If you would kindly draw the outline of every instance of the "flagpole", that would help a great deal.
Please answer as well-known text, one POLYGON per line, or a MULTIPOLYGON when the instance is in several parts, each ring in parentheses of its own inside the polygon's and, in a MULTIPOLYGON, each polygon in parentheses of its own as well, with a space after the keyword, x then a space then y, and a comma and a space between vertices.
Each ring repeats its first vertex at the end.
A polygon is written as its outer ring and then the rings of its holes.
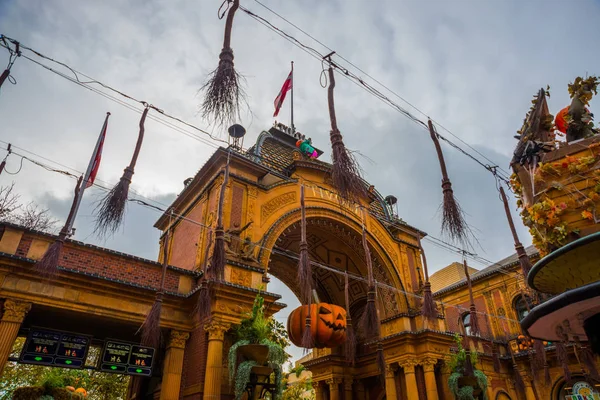
POLYGON ((67 224, 64 229, 67 235, 70 234, 74 223, 75 217, 77 213, 80 206, 83 195, 83 193, 87 186, 88 181, 94 165, 95 158, 101 143, 102 143, 103 137, 107 127, 108 119, 111 114, 108 111, 102 128, 99 135, 93 152, 85 174, 83 179, 81 182, 73 208, 72 213, 73 213, 73 217, 67 224))
POLYGON ((294 63, 295 62, 291 61, 291 74, 292 78, 291 93, 291 125, 292 133, 295 133, 294 121, 293 104, 293 100, 294 84, 293 71, 294 63))

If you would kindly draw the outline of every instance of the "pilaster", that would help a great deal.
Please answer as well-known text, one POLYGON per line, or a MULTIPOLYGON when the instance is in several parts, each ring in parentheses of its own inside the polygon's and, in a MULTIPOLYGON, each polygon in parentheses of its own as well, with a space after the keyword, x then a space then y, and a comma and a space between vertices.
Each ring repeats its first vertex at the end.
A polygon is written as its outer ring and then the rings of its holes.
POLYGON ((221 399, 221 388, 223 372, 223 345, 225 333, 230 329, 231 324, 216 320, 213 320, 206 324, 204 328, 208 333, 208 342, 207 361, 204 385, 204 390, 203 399, 208 400, 221 399))

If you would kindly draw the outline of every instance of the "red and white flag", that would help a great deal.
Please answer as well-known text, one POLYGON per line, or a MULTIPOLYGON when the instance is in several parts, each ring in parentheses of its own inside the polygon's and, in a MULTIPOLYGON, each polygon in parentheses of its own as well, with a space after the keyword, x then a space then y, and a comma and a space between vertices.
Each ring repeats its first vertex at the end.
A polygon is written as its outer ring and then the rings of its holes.
POLYGON ((94 154, 91 161, 91 164, 88 168, 89 174, 86 180, 86 189, 92 186, 100 166, 102 151, 107 129, 109 113, 108 112, 98 140, 95 153, 94 154))
POLYGON ((274 102, 275 110, 273 117, 276 117, 278 114, 288 91, 292 88, 293 82, 293 69, 289 74, 282 87, 279 93, 274 102))

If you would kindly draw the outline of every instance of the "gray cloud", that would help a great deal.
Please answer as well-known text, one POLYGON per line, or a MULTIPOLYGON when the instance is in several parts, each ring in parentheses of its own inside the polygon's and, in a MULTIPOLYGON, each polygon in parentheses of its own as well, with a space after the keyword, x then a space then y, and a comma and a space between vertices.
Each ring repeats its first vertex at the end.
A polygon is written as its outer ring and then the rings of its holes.
MULTIPOLYGON (((558 110, 568 103, 566 84, 577 75, 594 74, 600 55, 589 47, 599 36, 600 3, 592 0, 547 3, 512 1, 383 1, 375 3, 361 1, 297 2, 265 0, 268 5, 337 51, 388 86, 506 169, 515 144, 514 133, 520 126, 532 96, 541 86, 552 85, 551 110, 558 110), (574 9, 580 10, 575 26, 568 20, 574 9)), ((215 17, 219 2, 183 0, 171 1, 90 2, 18 0, 0 3, 0 26, 5 34, 132 95, 217 134, 196 114, 200 100, 196 93, 208 73, 217 65, 224 23, 215 17)), ((106 111, 112 113, 99 179, 113 184, 118 180, 135 144, 139 115, 54 75, 22 58, 12 68, 18 85, 5 84, 0 93, 0 138, 81 171, 85 169, 106 111)), ((433 146, 426 132, 341 76, 336 89, 336 103, 340 128, 348 145, 374 161, 361 160, 366 176, 383 193, 398 196, 400 217, 435 236, 439 236, 440 173, 433 146)), ((322 64, 239 11, 234 24, 233 45, 238 70, 246 76, 248 99, 252 113, 241 122, 248 128, 247 146, 272 123, 272 102, 288 73, 290 59, 295 61, 295 121, 299 130, 312 137, 317 148, 329 149, 326 91, 318 85, 322 64)), ((181 190, 183 180, 195 173, 215 149, 150 120, 132 186, 137 192, 165 203, 181 190)), ((514 251, 509 231, 491 174, 456 151, 443 145, 454 189, 483 247, 477 251, 488 260, 499 260, 514 251)), ((0 185, 15 179, 24 200, 35 199, 63 218, 68 210, 73 181, 26 163, 17 177, 0 176, 0 185)), ((123 231, 102 245, 149 258, 156 258, 158 234, 152 227, 157 214, 131 204, 123 231)), ((242 4, 324 53, 325 49, 261 7, 257 2, 246 0, 242 4)), ((86 199, 77 223, 77 239, 92 241, 90 197, 86 199)), ((459 259, 458 255, 425 244, 432 271, 459 259)), ((532 242, 525 228, 517 223, 523 243, 532 242)), ((286 122, 289 106, 286 102, 279 118, 286 122)), ((14 172, 18 159, 12 157, 7 168, 14 172)), ((284 302, 293 303, 289 291, 284 291, 284 302)), ((8 54, 0 53, 0 63, 8 54)))

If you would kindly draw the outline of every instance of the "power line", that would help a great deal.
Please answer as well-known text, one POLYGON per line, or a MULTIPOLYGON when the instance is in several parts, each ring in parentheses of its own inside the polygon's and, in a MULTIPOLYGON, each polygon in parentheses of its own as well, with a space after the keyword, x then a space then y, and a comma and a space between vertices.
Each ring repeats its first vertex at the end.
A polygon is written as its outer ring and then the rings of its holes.
MULTIPOLYGON (((368 280, 359 275, 350 273, 346 271, 341 271, 334 267, 318 262, 312 261, 311 265, 342 275, 348 273, 349 278, 361 281, 367 283, 368 280)), ((264 250, 284 256, 296 262, 299 261, 299 255, 287 249, 280 249, 276 247, 271 249, 256 243, 256 248, 264 250)), ((200 227, 208 232, 212 232, 216 229, 201 222, 173 212, 172 215, 182 220, 200 227)), ((389 290, 419 299, 423 299, 420 295, 402 290, 390 285, 376 281, 376 285, 380 288, 389 290)), ((169 210, 161 208, 138 199, 128 199, 128 201, 153 210, 157 212, 165 213, 169 210)), ((65 171, 55 170, 50 167, 46 166, 42 163, 34 162, 34 164, 52 171, 76 177, 75 175, 65 171)), ((436 300, 436 303, 440 303, 445 308, 455 308, 461 311, 468 311, 467 308, 456 305, 452 305, 436 300)), ((519 322, 506 317, 490 314, 481 311, 477 311, 478 314, 510 321, 519 322)), ((110 191, 110 189, 94 182, 93 185, 104 191, 110 191)), ((224 234, 231 238, 233 235, 226 233, 224 234)))
MULTIPOLYGON (((426 130, 428 129, 425 123, 397 104, 388 97, 372 86, 338 62, 328 61, 336 70, 340 74, 367 91, 426 130)), ((273 24, 264 18, 249 10, 242 6, 238 7, 247 14, 268 28, 272 30, 319 61, 324 62, 326 56, 315 49, 307 45, 273 24)), ((491 164, 486 164, 447 138, 437 133, 438 137, 483 167, 490 172, 492 168, 497 168, 504 172, 499 177, 508 182, 510 173, 501 168, 496 166, 494 162, 443 126, 432 119, 435 124, 463 143, 472 150, 491 164)), ((360 69, 343 57, 339 57, 353 66, 410 106, 426 117, 428 116, 416 107, 374 78, 360 69)), ((332 52, 330 48, 272 10, 268 9, 272 12, 332 52)), ((261 3, 255 0, 264 7, 268 8, 261 3)))

